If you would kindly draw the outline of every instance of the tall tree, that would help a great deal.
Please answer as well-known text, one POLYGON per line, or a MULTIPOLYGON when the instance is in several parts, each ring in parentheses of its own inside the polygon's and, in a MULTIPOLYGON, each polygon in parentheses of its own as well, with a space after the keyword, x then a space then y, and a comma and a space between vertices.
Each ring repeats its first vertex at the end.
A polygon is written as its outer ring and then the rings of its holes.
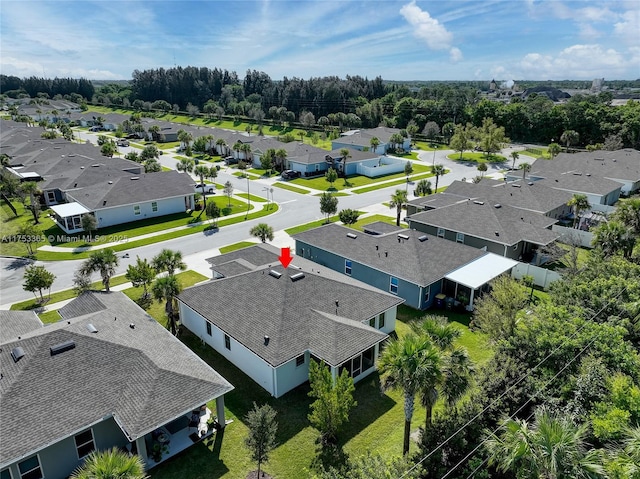
POLYGON ((170 274, 168 276, 157 278, 152 287, 152 292, 155 299, 159 301, 166 301, 165 306, 165 312, 168 319, 167 326, 173 335, 178 335, 177 322, 177 316, 178 314, 174 307, 174 301, 182 289, 179 281, 174 275, 170 274))
POLYGON ((24 274, 23 290, 34 293, 38 291, 40 295, 40 303, 44 303, 43 290, 50 290, 51 287, 56 278, 54 274, 48 271, 42 266, 37 266, 33 265, 26 268, 24 274))
POLYGON ((73 473, 69 479, 146 479, 149 477, 145 473, 145 466, 142 458, 138 455, 131 456, 117 448, 107 450, 91 452, 84 461, 73 473))
POLYGON ((194 175, 198 176, 201 187, 203 198, 204 205, 206 209, 206 188, 204 180, 210 173, 210 168, 204 164, 200 164, 194 167, 194 175))
POLYGON ((330 183, 332 189, 333 185, 335 181, 336 181, 338 177, 338 173, 337 172, 333 167, 329 167, 325 174, 325 180, 330 183))
POLYGON ((329 217, 337 212, 338 202, 338 198, 333 196, 330 192, 323 192, 320 197, 320 209, 321 213, 325 214, 327 218, 326 222, 329 223, 329 217))
MULTIPOLYGON (((21 184, 19 189, 21 193, 21 198, 28 196, 30 201, 29 202, 29 206, 27 207, 31 212, 33 216, 35 224, 39 224, 40 204, 38 198, 41 192, 36 182, 29 181, 21 184)), ((23 203, 26 207, 26 201, 23 201, 23 203)))
POLYGON ((213 221, 212 227, 217 228, 218 217, 219 218, 221 214, 221 210, 220 209, 215 201, 210 201, 207 205, 205 209, 205 213, 208 218, 213 221))
POLYGON ((439 177, 444 175, 446 172, 444 165, 440 164, 436 164, 431 167, 431 172, 436 178, 435 188, 435 192, 437 193, 439 180, 439 177))
POLYGON ((511 277, 502 275, 496 278, 491 283, 491 292, 480 297, 475 303, 473 318, 473 324, 489 336, 492 341, 497 342, 501 339, 505 339, 511 337, 515 331, 521 309, 527 304, 527 293, 523 286, 511 277))
POLYGON ((561 148, 559 144, 554 142, 548 145, 548 152, 552 160, 561 152, 561 148))
POLYGON ((380 143, 380 140, 376 137, 375 136, 370 139, 370 145, 371 151, 375 153, 380 143))
POLYGON ((250 451, 252 460, 256 461, 258 466, 256 478, 260 478, 261 468, 262 464, 268 461, 270 452, 276 447, 276 437, 278 425, 276 419, 276 411, 268 404, 258 407, 254 401, 254 406, 248 413, 245 419, 249 432, 245 440, 245 445, 250 451))
POLYGON ((562 134, 560 138, 560 139, 566 146, 566 150, 568 151, 570 146, 578 143, 580 137, 579 133, 574 130, 565 130, 562 134))
POLYGON ((515 171, 515 164, 516 162, 519 158, 519 153, 516 151, 512 151, 510 154, 510 155, 512 159, 512 170, 515 171))
POLYGON ((169 276, 173 276, 176 270, 186 270, 187 266, 183 260, 181 252, 164 248, 152 260, 152 265, 156 272, 161 272, 166 271, 169 276))
POLYGON ((135 287, 143 286, 143 294, 142 298, 146 300, 149 296, 148 288, 154 281, 156 274, 155 270, 146 258, 142 259, 136 256, 136 263, 128 266, 125 276, 132 284, 135 287))
POLYGON ((519 477, 525 477, 547 479, 571 479, 605 477, 597 453, 587 444, 588 431, 587 424, 575 425, 572 418, 552 413, 542 407, 536 411, 534 423, 530 424, 526 421, 509 419, 502 425, 499 435, 489 432, 486 447, 489 453, 489 465, 495 465, 498 471, 515 473, 519 477))
POLYGON ((418 196, 426 196, 432 194, 433 190, 432 191, 432 186, 430 181, 426 179, 419 180, 416 186, 415 193, 418 196))
POLYGON ((636 238, 629 227, 616 220, 612 220, 601 224, 594 230, 594 234, 592 244, 605 258, 620 253, 627 259, 631 258, 632 253, 636 242, 636 238))
POLYGON ((406 177, 406 190, 404 191, 408 192, 409 177, 413 172, 413 166, 412 162, 408 160, 405 164, 404 171, 404 173, 406 177))
POLYGON ((392 193, 391 200, 388 207, 392 208, 396 208, 397 214, 396 221, 396 225, 400 227, 400 222, 402 210, 404 206, 408 200, 408 196, 406 191, 401 190, 397 189, 393 195, 392 193))
POLYGON ((427 336, 410 333, 402 337, 389 342, 383 351, 378 364, 384 389, 395 389, 401 391, 404 396, 404 412, 405 420, 403 450, 405 456, 409 451, 411 428, 411 422, 415 406, 415 395, 422 390, 427 382, 432 379, 434 371, 431 367, 439 361, 439 354, 427 336))
POLYGON ((110 279, 115 273, 115 268, 119 265, 119 260, 115 252, 112 249, 107 248, 103 249, 100 249, 90 254, 89 258, 82 264, 79 270, 82 275, 89 276, 95 272, 99 272, 105 289, 108 293, 110 290, 110 279))
POLYGON ((81 225, 83 230, 89 234, 89 240, 92 241, 92 232, 97 229, 97 220, 93 214, 87 213, 82 216, 81 221, 81 225))
POLYGON ((272 227, 265 223, 260 223, 252 228, 251 227, 250 233, 251 235, 260 239, 262 243, 266 243, 266 240, 273 241, 274 236, 274 232, 272 227))
POLYGON ((343 370, 341 374, 334 381, 330 369, 327 365, 311 360, 309 366, 309 377, 310 389, 309 396, 315 399, 310 406, 311 411, 308 418, 312 426, 321 432, 322 444, 334 443, 342 426, 348 422, 350 410, 358 404, 353 397, 355 389, 352 379, 349 375, 347 370, 343 370))
POLYGON ((176 166, 176 169, 181 172, 191 173, 194 170, 195 164, 193 160, 188 158, 181 158, 176 166))
POLYGON ((450 140, 449 145, 454 151, 459 151, 460 155, 459 159, 462 160, 464 151, 469 150, 473 147, 472 136, 473 127, 470 125, 465 126, 461 124, 456 125, 454 132, 450 140))
POLYGON ((524 162, 519 165, 519 169, 522 170, 523 174, 522 179, 523 183, 526 179, 526 173, 530 171, 531 170, 531 166, 528 162, 524 162))
POLYGON ((587 211, 591 208, 591 206, 586 195, 582 194, 574 194, 571 199, 567 202, 567 206, 572 207, 574 214, 574 227, 577 227, 579 224, 579 220, 582 212, 587 211))
POLYGON ((18 230, 17 240, 25 245, 27 249, 29 255, 33 255, 34 253, 33 245, 39 243, 42 237, 42 232, 35 225, 28 223, 24 223, 18 230))
POLYGON ((229 180, 225 182, 225 183, 223 191, 228 198, 228 206, 230 209, 231 205, 231 197, 233 194, 234 188, 231 182, 229 180))

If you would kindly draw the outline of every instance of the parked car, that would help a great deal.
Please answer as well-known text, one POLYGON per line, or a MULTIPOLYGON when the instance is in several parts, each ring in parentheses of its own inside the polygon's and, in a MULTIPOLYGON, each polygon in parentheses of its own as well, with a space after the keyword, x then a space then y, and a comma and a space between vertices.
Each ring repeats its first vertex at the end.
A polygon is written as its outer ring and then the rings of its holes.
POLYGON ((291 170, 284 170, 281 175, 282 179, 291 179, 298 178, 302 175, 299 171, 291 170))
POLYGON ((236 164, 240 161, 238 159, 233 157, 234 156, 228 156, 224 158, 224 163, 227 165, 236 164))
POLYGON ((126 147, 130 146, 129 141, 125 140, 118 140, 117 145, 117 146, 122 147, 126 147))
POLYGON ((194 186, 195 192, 200 193, 204 192, 203 191, 202 187, 204 187, 204 191, 209 194, 215 194, 215 186, 210 184, 205 184, 199 183, 201 184, 195 184, 194 186))

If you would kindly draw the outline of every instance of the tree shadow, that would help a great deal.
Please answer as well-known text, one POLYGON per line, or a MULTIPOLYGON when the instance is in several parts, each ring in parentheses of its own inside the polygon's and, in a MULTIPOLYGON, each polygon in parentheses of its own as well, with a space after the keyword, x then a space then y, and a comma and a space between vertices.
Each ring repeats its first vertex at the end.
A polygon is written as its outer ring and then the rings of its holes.
POLYGON ((340 473, 344 473, 347 471, 347 467, 349 460, 349 456, 344 450, 342 445, 334 444, 323 444, 320 438, 316 442, 316 454, 310 465, 311 469, 319 473, 327 471, 331 468, 337 469, 340 473))

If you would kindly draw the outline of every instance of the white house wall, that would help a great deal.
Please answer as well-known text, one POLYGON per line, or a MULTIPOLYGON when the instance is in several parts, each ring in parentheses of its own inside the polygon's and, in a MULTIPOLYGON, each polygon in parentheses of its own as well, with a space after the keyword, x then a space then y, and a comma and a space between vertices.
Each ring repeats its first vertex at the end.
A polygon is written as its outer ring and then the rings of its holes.
POLYGON ((279 397, 291 390, 307 381, 309 376, 309 361, 310 357, 308 352, 305 352, 305 363, 299 366, 296 366, 296 359, 294 358, 276 369, 276 392, 275 397, 279 397))
POLYGON ((185 202, 185 196, 157 200, 103 209, 99 208, 95 209, 95 215, 98 222, 98 228, 99 228, 155 217, 186 211, 185 202), (133 208, 137 205, 140 206, 140 214, 136 215, 133 208), (157 211, 153 212, 152 203, 157 203, 157 211))
MULTIPOLYGON (((226 349, 224 339, 225 333, 220 329, 212 324, 211 329, 212 333, 210 337, 206 330, 206 320, 199 314, 181 302, 179 302, 181 323, 194 334, 240 369, 247 375, 272 395, 276 394, 274 382, 275 376, 273 368, 254 353, 238 342, 232 336, 230 339, 231 350, 226 349)), ((233 381, 232 377, 227 379, 233 381)))

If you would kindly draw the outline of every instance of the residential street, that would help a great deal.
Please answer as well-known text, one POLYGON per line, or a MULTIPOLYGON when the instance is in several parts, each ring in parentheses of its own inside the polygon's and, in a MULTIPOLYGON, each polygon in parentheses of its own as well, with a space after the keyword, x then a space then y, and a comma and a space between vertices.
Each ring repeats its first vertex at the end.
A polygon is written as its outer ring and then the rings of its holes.
MULTIPOLYGON (((322 218, 319 207, 319 198, 310 194, 303 195, 272 186, 275 181, 281 181, 279 177, 246 181, 226 172, 223 166, 216 180, 217 184, 231 181, 234 187, 234 193, 246 192, 248 182, 251 195, 267 197, 267 189, 273 189, 273 199, 281 208, 273 215, 220 228, 217 232, 198 233, 166 241, 128 250, 129 258, 123 258, 124 252, 118 253, 121 258, 116 274, 124 274, 129 264, 135 263, 137 256, 150 259, 162 249, 167 248, 181 251, 188 267, 208 275, 208 266, 204 259, 218 254, 218 247, 252 239, 248 231, 257 223, 266 222, 277 232, 273 244, 279 247, 293 246, 293 242, 282 230, 322 218)), ((26 262, 9 258, 0 258, 0 267, 2 271, 0 286, 0 309, 8 309, 11 303, 31 298, 32 294, 22 290, 22 279, 26 262)), ((395 217, 395 211, 383 207, 381 203, 388 201, 391 193, 404 185, 397 185, 365 193, 339 197, 338 209, 350 208, 362 210, 369 209, 378 212, 388 212, 388 216, 395 217)), ((458 163, 445 158, 452 151, 436 151, 435 163, 443 164, 450 172, 440 178, 438 187, 446 186, 457 180, 474 178, 478 173, 474 164, 468 165, 458 163)), ((73 287, 73 275, 81 261, 37 262, 57 276, 52 292, 73 287)), ((162 165, 174 169, 177 161, 171 153, 166 152, 158 159, 162 165)), ((435 157, 432 152, 421 152, 421 163, 430 165, 435 157)), ((78 138, 93 141, 97 140, 97 134, 75 131, 78 138)), ((491 165, 485 176, 500 175, 498 166, 491 165)), ((517 164, 524 161, 532 163, 535 159, 521 156, 517 164)), ((119 148, 123 155, 132 148, 119 148)), ((413 199, 412 188, 410 184, 409 189, 409 199, 413 199)), ((512 148, 508 148, 503 153, 507 158, 512 148)))

